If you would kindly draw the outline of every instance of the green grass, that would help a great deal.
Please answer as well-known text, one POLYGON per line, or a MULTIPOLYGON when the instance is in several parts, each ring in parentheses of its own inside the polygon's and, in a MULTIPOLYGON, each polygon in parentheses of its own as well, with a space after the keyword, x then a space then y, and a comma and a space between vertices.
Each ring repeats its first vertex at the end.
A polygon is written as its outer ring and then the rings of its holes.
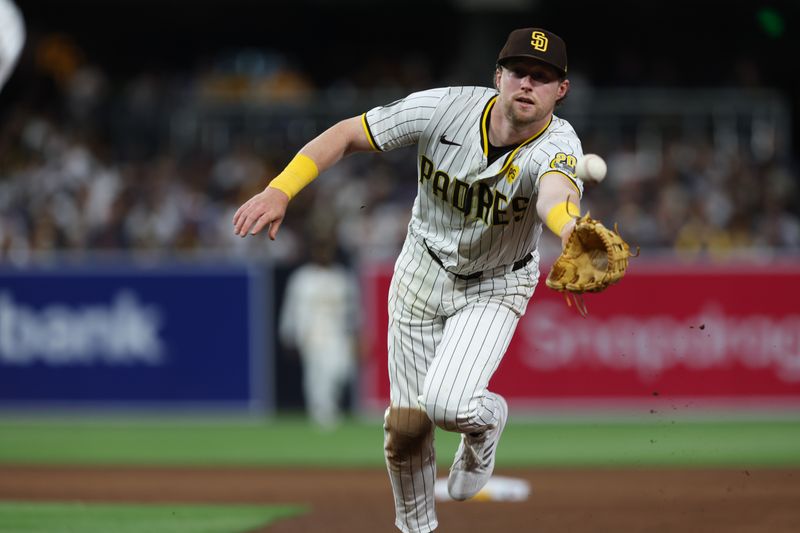
POLYGON ((0 530, 4 533, 151 533, 233 533, 250 531, 280 519, 302 514, 306 510, 298 506, 211 505, 178 505, 160 504, 156 505, 59 503, 8 502, 0 502, 0 530))
MULTIPOLYGON (((281 417, 268 421, 238 420, 218 421, 168 418, 156 419, 107 419, 67 417, 47 419, 0 418, 0 464, 227 466, 303 466, 383 468, 381 419, 350 421, 335 431, 321 432, 300 417, 281 417)), ((511 419, 499 448, 498 467, 610 467, 614 468, 656 466, 712 467, 800 467, 800 422, 793 420, 730 420, 718 421, 654 419, 630 421, 527 421, 511 419)), ((53 503, 0 501, 0 530, 4 533, 139 533, 241 533, 265 526, 271 522, 307 512, 303 506, 205 505, 169 505, 53 503)), ((459 435, 437 430, 436 436, 439 465, 449 466, 459 435)))
POLYGON ((515 465, 519 463, 565 466, 688 466, 696 467, 711 466, 777 466, 800 465, 800 422, 674 422, 664 423, 563 425, 539 427, 528 425, 516 427, 512 432, 513 437, 507 440, 504 435, 498 457, 499 464, 515 465))
MULTIPOLYGON (((381 420, 349 422, 336 431, 323 432, 309 425, 301 417, 285 418, 267 422, 240 421, 210 422, 167 420, 116 421, 84 419, 24 420, 0 419, 0 463, 21 464, 88 464, 219 466, 270 466, 383 467, 381 420)), ((717 421, 577 422, 527 422, 511 420, 505 431, 498 458, 498 467, 537 466, 800 466, 800 422, 794 420, 770 421, 717 421)), ((448 467, 457 443, 457 434, 436 431, 439 464, 448 467)))

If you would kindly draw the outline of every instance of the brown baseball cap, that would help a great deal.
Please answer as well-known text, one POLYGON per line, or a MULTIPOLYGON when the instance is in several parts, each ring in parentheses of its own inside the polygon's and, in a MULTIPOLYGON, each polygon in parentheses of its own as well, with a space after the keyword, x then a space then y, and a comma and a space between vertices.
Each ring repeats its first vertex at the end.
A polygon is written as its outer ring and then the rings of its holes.
POLYGON ((538 60, 553 66, 565 77, 567 72, 567 55, 565 42, 557 35, 547 30, 539 28, 524 28, 515 30, 510 33, 506 42, 499 54, 497 62, 501 66, 506 60, 517 58, 529 58, 538 60))

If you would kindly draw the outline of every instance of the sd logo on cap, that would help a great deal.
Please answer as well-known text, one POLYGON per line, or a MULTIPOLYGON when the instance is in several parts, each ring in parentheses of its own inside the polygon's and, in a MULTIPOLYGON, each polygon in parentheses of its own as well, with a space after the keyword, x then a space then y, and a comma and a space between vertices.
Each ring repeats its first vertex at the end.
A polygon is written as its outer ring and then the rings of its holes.
POLYGON ((528 58, 541 61, 557 69, 563 78, 567 73, 567 55, 565 42, 557 35, 542 28, 523 28, 512 31, 509 35, 507 40, 498 57, 497 63, 502 66, 506 60, 517 58, 528 58))

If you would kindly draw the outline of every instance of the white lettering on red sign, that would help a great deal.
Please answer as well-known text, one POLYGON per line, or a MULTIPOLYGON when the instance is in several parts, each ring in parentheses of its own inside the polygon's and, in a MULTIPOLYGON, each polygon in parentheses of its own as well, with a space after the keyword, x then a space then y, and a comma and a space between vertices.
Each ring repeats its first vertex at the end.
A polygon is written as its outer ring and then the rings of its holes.
POLYGON ((752 369, 774 369, 776 376, 785 382, 800 382, 800 315, 771 316, 756 314, 739 316, 728 314, 719 305, 708 305, 696 314, 682 320, 668 315, 635 316, 619 314, 607 319, 591 318, 584 320, 576 317, 573 310, 560 303, 538 302, 520 323, 519 336, 524 345, 524 363, 534 369, 549 371, 583 366, 636 371, 643 379, 653 379, 663 372, 677 366, 698 370, 721 368, 737 363, 752 369))

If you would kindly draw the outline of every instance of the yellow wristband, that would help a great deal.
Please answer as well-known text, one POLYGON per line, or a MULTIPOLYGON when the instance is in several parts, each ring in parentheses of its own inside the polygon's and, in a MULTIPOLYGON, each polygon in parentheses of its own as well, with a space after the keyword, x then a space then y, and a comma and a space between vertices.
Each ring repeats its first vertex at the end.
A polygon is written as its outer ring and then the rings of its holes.
POLYGON ((546 219, 546 225, 552 232, 559 236, 565 225, 571 220, 580 214, 578 206, 571 202, 564 201, 554 206, 548 213, 546 219))
POLYGON ((297 154, 284 170, 269 183, 269 186, 276 188, 287 194, 291 199, 319 175, 319 171, 317 165, 312 159, 303 154, 297 154))

